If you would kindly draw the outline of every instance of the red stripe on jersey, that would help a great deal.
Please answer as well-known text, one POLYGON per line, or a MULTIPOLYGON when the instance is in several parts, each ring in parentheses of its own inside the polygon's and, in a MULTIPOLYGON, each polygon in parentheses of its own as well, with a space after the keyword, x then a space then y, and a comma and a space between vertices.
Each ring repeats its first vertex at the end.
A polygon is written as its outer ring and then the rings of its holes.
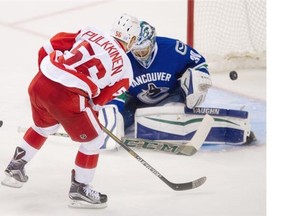
POLYGON ((99 154, 91 155, 87 155, 83 153, 78 151, 75 161, 75 164, 80 167, 82 168, 91 169, 95 168, 97 165, 98 160, 99 156, 99 154))
POLYGON ((26 132, 23 138, 29 145, 38 150, 41 148, 45 141, 46 141, 47 137, 45 137, 39 134, 34 130, 30 127, 26 132))
POLYGON ((80 32, 79 30, 77 33, 71 33, 61 32, 57 34, 50 39, 50 42, 54 50, 61 50, 59 51, 63 52, 67 50, 70 50, 75 42, 75 39, 80 32))
MULTIPOLYGON (((76 38, 80 31, 76 32, 78 33, 71 33, 61 32, 57 34, 50 39, 50 43, 54 50, 58 50, 62 52, 63 52, 66 50, 70 50, 75 42, 75 38, 76 38)), ((40 67, 40 64, 44 57, 51 53, 47 53, 43 47, 42 46, 38 52, 38 64, 40 67)))
POLYGON ((48 54, 42 46, 38 52, 38 65, 40 68, 40 65, 44 57, 46 57, 48 54))

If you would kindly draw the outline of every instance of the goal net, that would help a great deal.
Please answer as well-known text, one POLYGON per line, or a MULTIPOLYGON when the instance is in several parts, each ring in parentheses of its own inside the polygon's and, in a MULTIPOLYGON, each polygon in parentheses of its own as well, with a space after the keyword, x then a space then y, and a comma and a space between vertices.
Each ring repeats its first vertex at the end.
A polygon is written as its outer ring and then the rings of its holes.
MULTIPOLYGON (((188 22, 194 19, 193 23, 190 27, 188 23, 188 33, 192 31, 193 41, 191 41, 193 47, 206 57, 211 72, 216 72, 227 71, 242 68, 266 68, 266 0, 188 0, 188 22)), ((187 35, 188 41, 192 39, 187 35)))

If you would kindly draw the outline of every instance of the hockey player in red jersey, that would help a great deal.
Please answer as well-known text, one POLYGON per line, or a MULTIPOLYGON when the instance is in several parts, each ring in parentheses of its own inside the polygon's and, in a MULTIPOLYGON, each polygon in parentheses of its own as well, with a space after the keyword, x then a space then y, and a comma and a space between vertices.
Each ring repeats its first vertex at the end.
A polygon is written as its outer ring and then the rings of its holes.
POLYGON ((104 135, 98 119, 98 111, 102 106, 128 89, 132 81, 133 77, 131 64, 127 55, 137 39, 140 30, 138 19, 124 13, 117 19, 112 28, 109 35, 94 27, 86 27, 75 33, 58 33, 46 44, 39 50, 39 71, 33 79, 28 89, 30 100, 34 125, 27 130, 20 145, 16 147, 15 153, 13 158, 5 170, 6 178, 1 184, 12 187, 22 187, 23 183, 28 182, 28 177, 25 172, 25 166, 41 148, 49 135, 55 133, 61 124, 73 141, 79 142, 80 146, 75 159, 75 167, 72 171, 72 180, 69 193, 70 205, 74 207, 80 207, 99 208, 106 207, 107 196, 96 191, 89 185, 92 181, 98 160, 100 147, 104 144, 104 135))

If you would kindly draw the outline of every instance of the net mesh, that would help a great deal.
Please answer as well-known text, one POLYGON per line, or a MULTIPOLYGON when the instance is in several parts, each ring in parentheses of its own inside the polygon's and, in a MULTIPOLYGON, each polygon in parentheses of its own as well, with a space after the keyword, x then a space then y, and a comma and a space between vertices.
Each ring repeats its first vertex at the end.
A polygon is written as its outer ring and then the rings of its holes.
POLYGON ((240 68, 266 68, 266 0, 195 0, 194 11, 194 47, 202 54, 206 57, 211 72, 225 71, 240 68))

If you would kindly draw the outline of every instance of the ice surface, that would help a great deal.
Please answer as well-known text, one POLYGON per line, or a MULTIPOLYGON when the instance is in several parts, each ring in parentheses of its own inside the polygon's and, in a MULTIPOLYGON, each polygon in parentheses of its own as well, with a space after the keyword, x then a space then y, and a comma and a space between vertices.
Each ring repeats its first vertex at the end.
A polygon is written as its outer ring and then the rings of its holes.
MULTIPOLYGON (((233 108, 243 108, 250 112, 252 128, 257 138, 257 142, 253 145, 236 147, 226 146, 205 146, 193 157, 179 156, 153 152, 136 150, 142 157, 170 181, 175 182, 186 182, 202 176, 207 176, 207 182, 202 186, 194 190, 178 192, 173 191, 132 157, 125 150, 105 152, 101 155, 93 184, 96 189, 108 195, 108 208, 100 210, 86 210, 72 209, 68 207, 68 192, 70 184, 70 175, 78 145, 67 138, 55 137, 50 137, 43 148, 27 167, 29 182, 20 189, 16 189, 0 186, 0 215, 7 216, 48 216, 52 215, 87 216, 91 215, 144 216, 150 215, 181 216, 195 215, 204 216, 266 216, 266 70, 238 70, 239 79, 232 82, 229 78, 229 73, 213 74, 214 86, 209 93, 205 104, 212 107, 233 108)), ((0 2, 1 55, 0 74, 1 72, 0 119, 4 121, 4 125, 0 129, 0 170, 4 170, 23 134, 17 132, 18 126, 28 126, 32 123, 27 90, 29 83, 37 70, 37 52, 40 46, 51 36, 60 31, 76 31, 87 24, 95 24, 100 27, 108 29, 114 19, 119 13, 126 12, 137 15, 156 25, 159 34, 179 38, 185 40, 185 15, 181 11, 185 6, 185 1, 173 1, 167 2, 166 7, 175 7, 173 18, 167 14, 165 10, 160 9, 163 16, 172 20, 158 19, 160 3, 156 1, 152 4, 145 1, 141 3, 117 1, 111 1, 72 1, 30 2, 26 1, 18 2, 12 1, 0 2), (168 29, 167 23, 176 27, 168 29)), ((4 179, 4 173, 0 172, 0 179, 4 179)))

